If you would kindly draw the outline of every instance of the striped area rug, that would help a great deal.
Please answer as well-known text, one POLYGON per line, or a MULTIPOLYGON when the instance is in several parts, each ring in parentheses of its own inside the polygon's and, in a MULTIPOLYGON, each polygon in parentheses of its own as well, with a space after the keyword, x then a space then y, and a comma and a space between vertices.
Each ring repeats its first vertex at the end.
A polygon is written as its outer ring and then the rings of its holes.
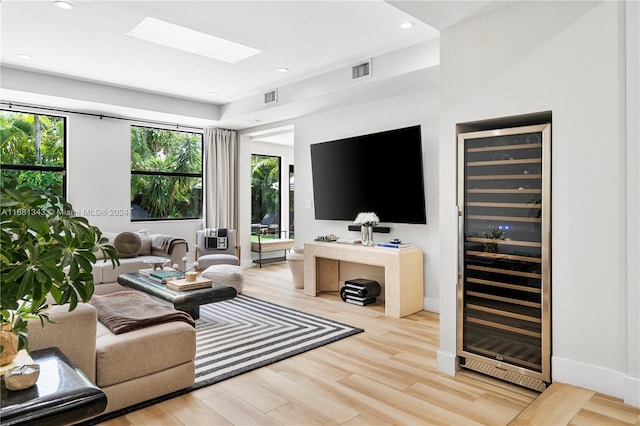
POLYGON ((360 328, 356 328, 317 316, 263 301, 249 296, 240 295, 234 299, 200 306, 200 317, 196 323, 196 371, 195 384, 188 388, 97 417, 81 423, 75 426, 92 426, 137 410, 195 390, 327 344, 364 331, 360 328))
POLYGON ((233 299, 201 306, 200 317, 196 325, 197 343, 195 388, 199 388, 321 346, 364 331, 363 330, 320 317, 267 302, 247 296, 241 295, 233 299))

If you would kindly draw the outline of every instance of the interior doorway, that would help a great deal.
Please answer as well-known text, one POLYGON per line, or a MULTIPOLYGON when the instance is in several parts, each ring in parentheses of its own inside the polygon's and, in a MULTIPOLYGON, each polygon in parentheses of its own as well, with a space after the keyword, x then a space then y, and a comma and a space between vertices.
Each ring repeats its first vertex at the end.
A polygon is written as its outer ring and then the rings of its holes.
POLYGON ((264 128, 247 133, 248 139, 246 146, 250 148, 247 153, 249 157, 250 197, 246 199, 250 204, 246 206, 243 222, 251 227, 251 241, 256 243, 258 235, 267 239, 280 238, 286 238, 293 239, 295 230, 294 197, 295 188, 294 165, 294 131, 293 124, 271 128, 264 128))
POLYGON ((251 233, 255 236, 259 235, 264 238, 280 238, 281 230, 281 189, 282 185, 281 178, 281 160, 280 156, 252 154, 251 159, 251 233))

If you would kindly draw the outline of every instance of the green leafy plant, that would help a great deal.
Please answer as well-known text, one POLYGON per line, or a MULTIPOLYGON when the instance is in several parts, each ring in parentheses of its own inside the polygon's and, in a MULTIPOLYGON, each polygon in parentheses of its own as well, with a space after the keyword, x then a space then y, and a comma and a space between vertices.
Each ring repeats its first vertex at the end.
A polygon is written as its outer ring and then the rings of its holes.
POLYGON ((79 301, 86 302, 90 300, 94 291, 92 271, 97 252, 101 252, 105 260, 110 260, 114 267, 119 264, 117 252, 97 227, 90 225, 86 218, 74 215, 73 207, 59 196, 46 193, 41 189, 20 183, 14 178, 5 176, 2 180, 0 203, 1 216, 0 247, 0 280, 2 284, 0 295, 0 323, 12 325, 12 331, 19 336, 19 349, 28 348, 26 319, 39 318, 42 324, 48 319, 47 311, 48 303, 69 304, 69 311, 75 309, 79 301))

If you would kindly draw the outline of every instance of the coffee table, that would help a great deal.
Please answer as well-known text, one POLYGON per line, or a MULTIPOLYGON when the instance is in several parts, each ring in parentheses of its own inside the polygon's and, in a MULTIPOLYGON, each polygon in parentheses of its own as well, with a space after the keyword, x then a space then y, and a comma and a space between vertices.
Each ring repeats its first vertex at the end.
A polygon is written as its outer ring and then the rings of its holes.
POLYGON ((199 318, 199 306, 210 303, 231 299, 237 296, 237 292, 235 288, 219 283, 214 282, 212 285, 206 288, 181 291, 172 290, 164 284, 136 272, 123 274, 118 277, 118 283, 126 287, 140 291, 172 303, 175 309, 183 311, 187 313, 195 320, 199 318))
POLYGON ((16 391, 7 391, 3 377, 0 381, 0 416, 2 425, 45 425, 70 424, 83 419, 94 416, 103 412, 107 404, 107 397, 100 389, 89 380, 85 374, 72 364, 58 348, 48 348, 28 353, 34 362, 40 365, 40 374, 35 385, 27 389, 16 391))

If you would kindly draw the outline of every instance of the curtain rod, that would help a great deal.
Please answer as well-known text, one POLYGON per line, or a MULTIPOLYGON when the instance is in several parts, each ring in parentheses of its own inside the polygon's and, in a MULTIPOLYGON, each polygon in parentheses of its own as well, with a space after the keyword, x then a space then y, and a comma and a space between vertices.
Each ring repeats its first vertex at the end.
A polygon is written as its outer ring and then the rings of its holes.
POLYGON ((0 104, 7 105, 10 110, 14 107, 20 108, 35 109, 45 111, 50 111, 62 113, 83 115, 97 117, 101 119, 106 118, 120 120, 131 121, 141 123, 166 126, 169 127, 174 127, 177 129, 188 129, 203 132, 205 128, 183 125, 177 123, 173 123, 157 121, 142 119, 138 119, 127 117, 113 116, 105 114, 93 113, 55 108, 38 106, 5 101, 0 101, 0 104))

